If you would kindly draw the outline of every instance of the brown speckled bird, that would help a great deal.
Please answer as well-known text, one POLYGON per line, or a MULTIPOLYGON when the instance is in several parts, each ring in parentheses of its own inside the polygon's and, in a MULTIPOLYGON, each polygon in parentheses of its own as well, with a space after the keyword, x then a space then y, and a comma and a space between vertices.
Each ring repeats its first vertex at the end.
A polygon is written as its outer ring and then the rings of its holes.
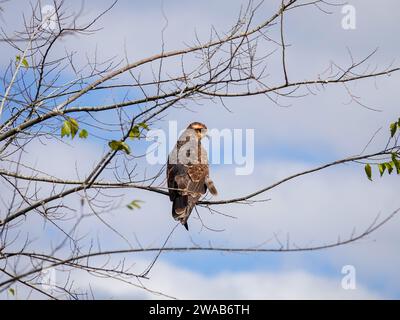
POLYGON ((167 179, 170 199, 173 203, 172 206, 172 214, 175 220, 179 220, 185 227, 188 231, 188 226, 187 221, 194 207, 202 195, 206 193, 207 189, 214 195, 217 195, 217 191, 212 181, 209 177, 209 170, 206 150, 201 146, 201 139, 207 134, 207 128, 203 123, 195 122, 189 125, 179 138, 172 152, 169 154, 167 168, 167 179))

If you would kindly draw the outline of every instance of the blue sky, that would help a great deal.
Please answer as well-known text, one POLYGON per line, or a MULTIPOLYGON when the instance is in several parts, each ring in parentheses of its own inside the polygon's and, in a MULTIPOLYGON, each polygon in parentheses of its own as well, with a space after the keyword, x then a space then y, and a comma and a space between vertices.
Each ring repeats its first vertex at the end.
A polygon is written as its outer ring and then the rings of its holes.
MULTIPOLYGON (((369 106, 379 108, 382 112, 373 112, 354 103, 347 104, 349 97, 343 86, 327 87, 314 95, 281 101, 289 107, 280 107, 260 96, 228 100, 229 112, 219 103, 205 102, 201 105, 190 105, 191 111, 171 109, 156 128, 166 129, 170 120, 177 120, 180 130, 193 121, 202 121, 210 128, 250 128, 255 130, 255 170, 250 176, 234 176, 234 165, 211 165, 211 172, 220 194, 219 199, 231 198, 255 190, 296 172, 359 153, 377 129, 383 128, 368 151, 378 150, 388 137, 387 127, 399 114, 397 92, 400 75, 376 79, 370 79, 348 86, 369 106)), ((181 298, 362 298, 400 298, 400 259, 397 253, 399 219, 395 219, 390 224, 366 239, 342 248, 305 253, 228 254, 204 252, 178 253, 163 253, 152 272, 153 276, 148 283, 151 288, 181 298), (357 271, 357 290, 345 290, 340 287, 343 265, 354 265, 357 271)), ((204 246, 245 247, 255 246, 267 240, 266 246, 276 247, 275 234, 284 241, 289 233, 291 240, 300 245, 327 243, 351 234, 353 226, 362 231, 377 214, 388 215, 399 206, 396 191, 399 182, 398 177, 385 177, 372 183, 365 178, 362 166, 343 165, 284 184, 264 196, 272 200, 251 206, 231 205, 224 207, 222 211, 237 217, 233 219, 199 210, 209 227, 224 228, 223 233, 204 230, 195 216, 190 219, 191 230, 177 229, 169 243, 178 246, 192 245, 192 241, 204 246)), ((54 52, 55 57, 66 48, 77 52, 77 63, 84 63, 85 55, 92 56, 97 46, 99 58, 122 57, 125 45, 130 62, 160 51, 160 31, 163 27, 162 6, 168 19, 168 27, 164 33, 166 50, 184 47, 184 43, 191 42, 195 30, 205 40, 212 24, 220 31, 228 30, 236 17, 242 1, 178 1, 150 2, 121 0, 101 22, 103 29, 89 37, 67 38, 54 52)), ((400 9, 399 1, 387 0, 380 2, 355 0, 348 2, 356 8, 357 26, 355 30, 342 30, 341 25, 341 6, 332 8, 332 14, 326 15, 314 8, 302 9, 289 15, 286 22, 287 62, 290 78, 294 80, 314 79, 333 61, 345 66, 349 64, 348 47, 357 59, 362 58, 379 46, 379 51, 371 62, 371 66, 385 67, 399 57, 400 45, 392 36, 400 32, 395 13, 400 9)), ((142 191, 123 190, 111 192, 120 195, 122 206, 107 217, 107 221, 134 242, 133 232, 145 246, 156 246, 162 243, 174 225, 170 212, 170 204, 167 198, 142 191), (132 212, 123 206, 133 198, 145 200, 142 209, 132 212)), ((72 141, 68 147, 52 141, 46 146, 32 145, 27 161, 47 169, 56 176, 75 177, 75 163, 79 163, 79 172, 84 174, 107 148, 107 142, 93 135, 106 139, 120 136, 118 132, 106 133, 94 130, 87 141, 72 141)), ((155 298, 151 294, 138 289, 90 277, 85 274, 76 274, 77 283, 84 288, 89 282, 99 297, 130 298, 155 298)), ((103 247, 115 248, 124 244, 104 226, 91 220, 84 223, 80 232, 98 236, 103 247)), ((111 93, 97 93, 79 101, 80 105, 102 105, 123 97, 124 92, 115 91, 111 93)), ((41 229, 27 228, 26 232, 41 235, 36 248, 46 247, 57 237, 50 225, 41 229)), ((272 83, 280 81, 282 76, 278 56, 271 57, 269 68, 272 83)), ((270 14, 280 1, 268 1, 255 17, 260 21, 270 14)), ((86 2, 86 16, 94 15, 103 4, 105 8, 110 1, 86 2)), ((2 52, 0 59, 2 70, 9 59, 15 56, 14 51, 0 43, 2 52)), ((149 262, 151 255, 137 257, 130 254, 126 259, 140 267, 149 262)), ((149 142, 130 142, 133 152, 145 151, 149 142)), ((17 27, 18 20, 5 15, 5 27, 10 30, 17 27)), ((10 2, 5 9, 14 14, 21 14, 21 8, 10 2)), ((145 166, 148 173, 155 172, 162 166, 150 166, 138 158, 138 163, 145 166)), ((176 73, 177 64, 166 64, 165 73, 176 73)), ((116 116, 113 111, 100 116, 104 121, 116 116)), ((78 198, 70 198, 71 207, 79 208, 78 198)), ((261 43, 258 50, 268 52, 269 43, 261 43)), ((134 99, 141 93, 132 90, 128 95, 134 99)), ((78 1, 68 1, 73 8, 78 1)), ((136 107, 128 107, 134 113, 136 107)))

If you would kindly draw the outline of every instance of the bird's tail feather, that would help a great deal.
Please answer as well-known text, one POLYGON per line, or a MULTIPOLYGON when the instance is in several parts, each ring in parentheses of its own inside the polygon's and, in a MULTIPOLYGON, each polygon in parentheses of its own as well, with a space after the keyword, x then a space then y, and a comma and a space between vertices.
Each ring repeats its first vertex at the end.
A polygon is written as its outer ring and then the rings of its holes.
POLYGON ((194 205, 188 202, 188 197, 187 195, 185 196, 179 196, 174 199, 172 207, 172 215, 174 219, 180 221, 180 222, 188 231, 188 226, 187 221, 193 209, 194 205))
POLYGON ((217 195, 218 193, 218 192, 213 182, 210 178, 207 178, 205 181, 205 183, 207 187, 212 195, 217 195))

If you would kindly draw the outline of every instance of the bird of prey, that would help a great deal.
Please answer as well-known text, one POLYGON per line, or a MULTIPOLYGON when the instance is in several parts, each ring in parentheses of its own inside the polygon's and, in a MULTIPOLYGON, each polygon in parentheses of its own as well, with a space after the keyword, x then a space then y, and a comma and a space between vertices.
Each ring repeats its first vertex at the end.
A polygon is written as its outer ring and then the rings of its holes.
POLYGON ((167 168, 167 179, 170 199, 172 202, 172 215, 175 220, 179 220, 185 227, 188 231, 188 226, 187 221, 194 207, 200 198, 208 189, 212 195, 217 195, 217 191, 212 181, 209 176, 209 169, 206 150, 201 146, 201 140, 207 133, 207 127, 203 124, 199 122, 192 122, 181 135, 171 153, 169 154, 167 168))

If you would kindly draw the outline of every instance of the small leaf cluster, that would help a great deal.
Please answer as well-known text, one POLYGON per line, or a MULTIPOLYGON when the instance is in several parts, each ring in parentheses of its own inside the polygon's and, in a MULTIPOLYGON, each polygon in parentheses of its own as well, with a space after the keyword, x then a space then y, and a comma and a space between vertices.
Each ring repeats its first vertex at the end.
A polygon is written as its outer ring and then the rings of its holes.
MULTIPOLYGON (((61 128, 61 139, 65 136, 69 137, 70 135, 72 140, 75 137, 79 130, 79 123, 74 118, 68 117, 63 123, 62 127, 61 128)), ((79 138, 86 139, 88 136, 88 131, 84 129, 81 129, 79 133, 79 138)))
MULTIPOLYGON (((389 175, 395 170, 398 175, 400 175, 400 159, 399 159, 397 154, 392 152, 391 156, 391 160, 393 161, 385 162, 377 164, 377 165, 381 178, 386 171, 389 175)), ((368 179, 372 181, 372 168, 370 164, 366 164, 365 167, 365 172, 368 178, 368 179)))
POLYGON ((136 125, 131 129, 129 133, 129 136, 133 141, 135 138, 140 139, 141 129, 144 130, 149 130, 149 128, 147 124, 143 122, 140 123, 136 125))
POLYGON ((19 55, 17 55, 16 58, 16 64, 18 65, 21 61, 22 67, 29 68, 29 64, 27 60, 25 59, 27 58, 23 58, 22 61, 22 63, 21 60, 21 56, 19 55))
MULTIPOLYGON (((377 167, 380 175, 380 177, 382 177, 386 171, 389 175, 395 170, 398 175, 400 174, 400 159, 398 154, 394 152, 392 153, 391 154, 391 161, 384 162, 376 164, 377 167)), ((397 121, 390 124, 390 137, 393 138, 400 129, 400 117, 397 121)), ((364 168, 366 174, 368 179, 372 181, 372 168, 370 164, 366 164, 364 168)))
MULTIPOLYGON (((131 152, 129 145, 124 141, 111 140, 108 144, 111 149, 115 151, 124 151, 128 156, 131 152)), ((141 135, 141 131, 145 130, 149 130, 149 128, 147 124, 143 122, 132 127, 132 128, 129 132, 129 138, 133 140, 136 139, 140 139, 141 135)))

